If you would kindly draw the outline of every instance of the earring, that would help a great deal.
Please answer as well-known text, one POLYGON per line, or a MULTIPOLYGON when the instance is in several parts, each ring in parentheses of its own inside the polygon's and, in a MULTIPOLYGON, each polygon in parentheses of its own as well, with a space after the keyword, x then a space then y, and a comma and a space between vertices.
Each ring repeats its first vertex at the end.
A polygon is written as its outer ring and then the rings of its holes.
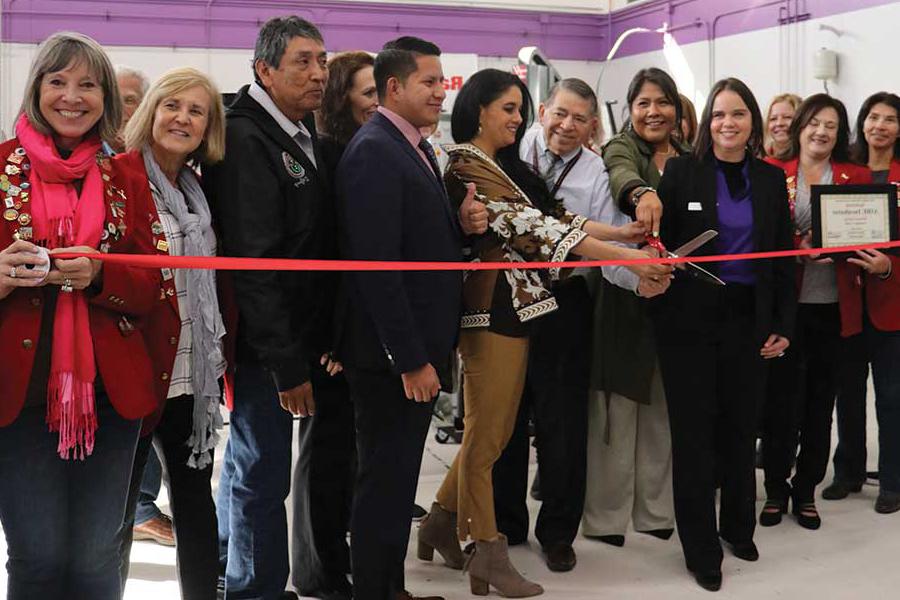
POLYGON ((477 134, 480 135, 482 134, 482 126, 480 122, 479 124, 477 134))

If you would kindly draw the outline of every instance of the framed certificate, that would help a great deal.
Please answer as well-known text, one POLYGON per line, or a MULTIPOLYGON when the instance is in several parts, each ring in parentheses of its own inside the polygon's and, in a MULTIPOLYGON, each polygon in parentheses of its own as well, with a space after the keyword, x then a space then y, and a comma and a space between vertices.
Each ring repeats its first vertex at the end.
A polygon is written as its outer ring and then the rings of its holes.
POLYGON ((814 247, 827 248, 894 241, 900 239, 900 230, 898 230, 898 208, 900 204, 897 187, 892 184, 873 184, 869 185, 811 185, 812 230, 814 247))

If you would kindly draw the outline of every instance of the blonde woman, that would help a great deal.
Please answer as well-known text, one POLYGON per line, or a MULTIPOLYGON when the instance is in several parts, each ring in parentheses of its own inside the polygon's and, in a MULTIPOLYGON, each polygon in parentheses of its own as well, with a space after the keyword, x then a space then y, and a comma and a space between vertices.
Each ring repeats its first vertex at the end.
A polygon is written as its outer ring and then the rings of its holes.
POLYGON ((790 93, 784 93, 776 96, 771 100, 767 109, 764 124, 764 150, 767 157, 780 157, 788 153, 791 149, 790 126, 794 116, 802 101, 800 96, 790 93))
MULTIPOLYGON (((152 418, 145 420, 144 436, 136 453, 123 536, 123 575, 127 575, 130 538, 141 475, 153 442, 164 466, 174 517, 179 581, 184 600, 214 600, 219 569, 216 514, 211 492, 213 454, 222 422, 219 412, 220 382, 225 370, 223 340, 225 328, 219 311, 215 270, 165 270, 162 274, 162 295, 147 319, 144 331, 156 372, 169 375, 157 378, 155 389, 159 408, 152 418)), ((218 90, 206 75, 189 67, 166 72, 153 84, 125 130, 126 154, 115 157, 113 162, 142 179, 156 205, 150 219, 154 250, 163 255, 215 256, 217 244, 206 199, 192 165, 220 161, 224 154, 224 111, 218 90)))

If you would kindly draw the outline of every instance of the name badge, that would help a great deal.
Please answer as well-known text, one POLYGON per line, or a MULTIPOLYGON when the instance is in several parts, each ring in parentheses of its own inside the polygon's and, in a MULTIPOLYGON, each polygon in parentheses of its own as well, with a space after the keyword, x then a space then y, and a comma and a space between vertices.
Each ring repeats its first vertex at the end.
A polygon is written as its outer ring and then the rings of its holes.
POLYGON ((696 212, 697 211, 702 211, 702 204, 699 202, 689 202, 688 205, 688 211, 696 212))

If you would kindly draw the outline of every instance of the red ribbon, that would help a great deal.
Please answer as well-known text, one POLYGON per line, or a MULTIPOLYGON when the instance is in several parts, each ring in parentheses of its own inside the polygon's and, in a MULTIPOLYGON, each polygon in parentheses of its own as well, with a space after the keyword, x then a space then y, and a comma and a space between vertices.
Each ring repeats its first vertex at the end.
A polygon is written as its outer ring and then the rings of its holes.
POLYGON ((868 249, 900 248, 900 241, 828 248, 818 248, 736 254, 671 258, 654 258, 623 260, 594 260, 559 262, 446 262, 378 261, 352 260, 318 260, 304 259, 213 257, 87 253, 55 253, 52 257, 65 259, 87 257, 109 263, 148 268, 176 268, 230 270, 310 271, 461 271, 624 266, 647 264, 676 264, 688 262, 698 263, 781 258, 845 253, 868 249))

